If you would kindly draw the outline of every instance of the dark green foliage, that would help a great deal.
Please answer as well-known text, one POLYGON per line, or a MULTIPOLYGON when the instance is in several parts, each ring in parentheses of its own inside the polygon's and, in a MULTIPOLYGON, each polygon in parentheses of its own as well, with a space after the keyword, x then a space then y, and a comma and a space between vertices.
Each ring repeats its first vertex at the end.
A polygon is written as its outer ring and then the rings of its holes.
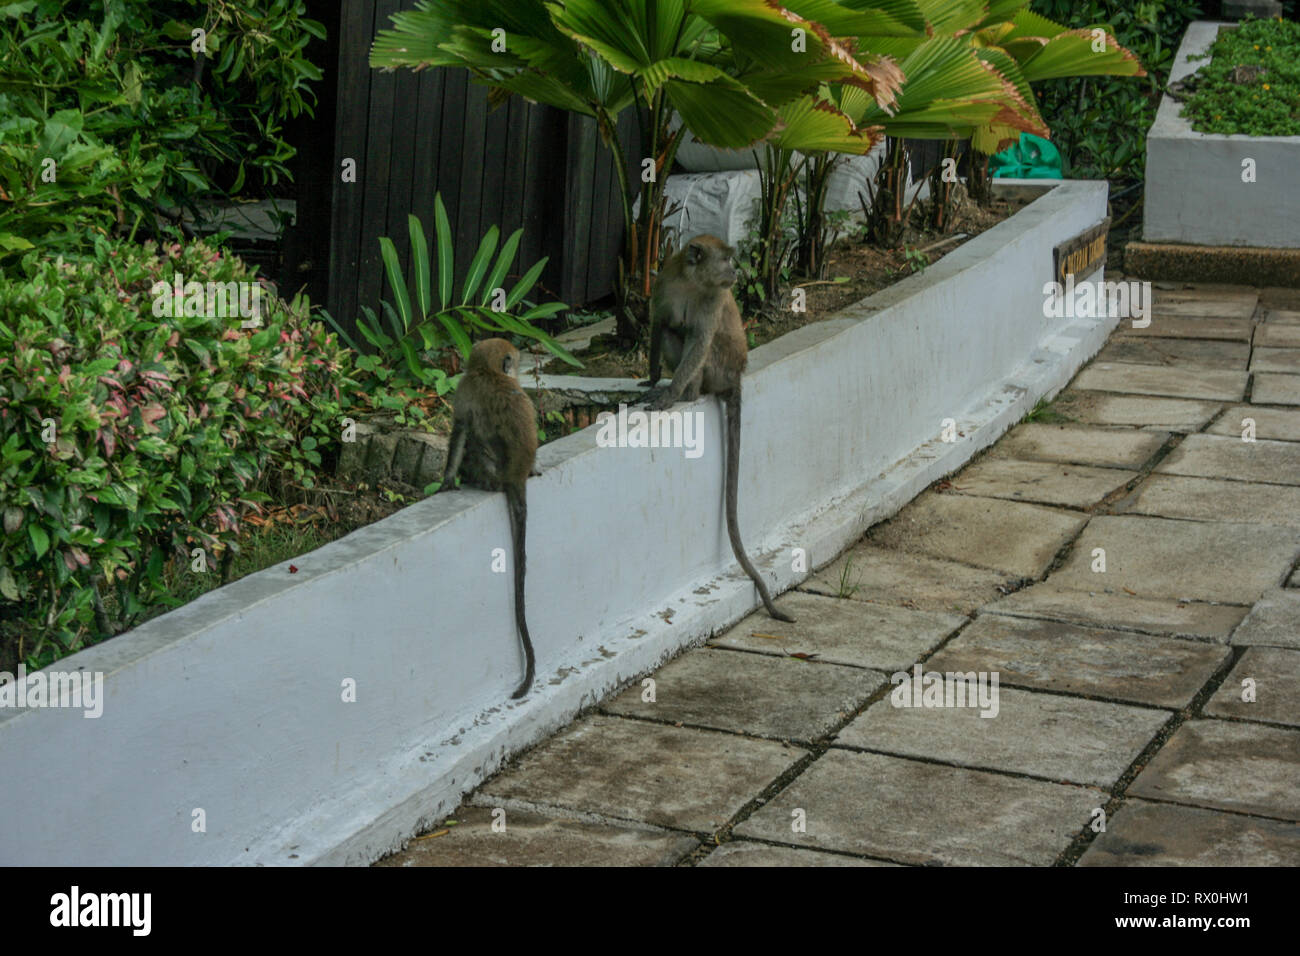
POLYGON ((1178 46, 1188 23, 1199 17, 1201 8, 1192 0, 1148 0, 1134 3, 1129 0, 1032 0, 1031 10, 1073 28, 1097 25, 1112 26, 1117 42, 1137 56, 1149 75, 1140 78, 1100 76, 1075 77, 1035 83, 1040 111, 1052 133, 1052 139, 1067 161, 1066 175, 1072 178, 1107 178, 1119 181, 1141 181, 1144 177, 1146 133, 1152 122, 1178 46))
POLYGON ((152 233, 156 215, 213 193, 239 193, 251 169, 259 186, 270 186, 286 176, 294 150, 283 137, 280 122, 311 110, 315 99, 308 84, 323 78, 320 70, 301 55, 310 38, 324 36, 322 25, 305 17, 305 0, 209 0, 24 0, 0 6, 0 262, 38 244, 47 251, 86 250, 95 235, 134 233, 142 224, 152 233), (191 30, 205 29, 206 56, 193 52, 191 30))

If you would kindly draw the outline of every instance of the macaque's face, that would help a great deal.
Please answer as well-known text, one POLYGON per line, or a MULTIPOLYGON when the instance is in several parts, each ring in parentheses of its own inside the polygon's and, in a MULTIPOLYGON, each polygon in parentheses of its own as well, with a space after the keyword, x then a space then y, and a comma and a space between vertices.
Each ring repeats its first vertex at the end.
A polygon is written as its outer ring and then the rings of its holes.
POLYGON ((696 238, 687 246, 685 260, 692 279, 701 285, 709 287, 730 288, 736 283, 737 275, 733 260, 735 249, 710 236, 696 238))
POLYGON ((468 370, 482 369, 500 373, 513 378, 517 376, 519 365, 519 352, 508 341, 498 338, 493 338, 476 343, 473 347, 468 365, 468 370))

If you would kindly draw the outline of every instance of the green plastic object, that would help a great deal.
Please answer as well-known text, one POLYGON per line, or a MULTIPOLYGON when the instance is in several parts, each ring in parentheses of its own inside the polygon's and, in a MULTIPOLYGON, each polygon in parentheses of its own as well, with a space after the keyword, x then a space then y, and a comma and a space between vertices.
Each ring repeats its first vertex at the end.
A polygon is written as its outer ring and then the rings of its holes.
POLYGON ((1033 134, 1023 133, 1017 142, 1007 149, 990 157, 989 168, 993 178, 1062 178, 1061 154, 1051 142, 1033 134))

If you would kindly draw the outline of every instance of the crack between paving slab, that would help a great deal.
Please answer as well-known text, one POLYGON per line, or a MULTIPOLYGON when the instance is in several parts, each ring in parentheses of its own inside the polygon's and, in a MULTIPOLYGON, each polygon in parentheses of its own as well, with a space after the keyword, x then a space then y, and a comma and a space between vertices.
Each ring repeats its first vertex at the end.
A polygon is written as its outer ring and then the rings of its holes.
POLYGON ((1006 688, 1050 696, 1083 700, 1124 706, 1169 713, 1177 710, 1179 705, 1166 705, 1115 697, 1109 697, 1091 693, 1055 688, 1048 688, 1004 680, 999 676, 998 689, 1006 688))
MULTIPOLYGON (((1164 746, 1184 724, 1198 714, 1202 714, 1204 705, 1218 689, 1241 655, 1234 652, 1210 675, 1189 704, 1173 713, 1110 788, 1110 798, 1103 807, 1106 821, 1111 821, 1126 799, 1129 786, 1150 763, 1164 746)), ((1084 824, 1069 845, 1058 857, 1053 866, 1074 866, 1097 836, 1090 824, 1084 824)))
MULTIPOLYGON (((1293 818, 1277 816, 1231 808, 1186 802, 1181 802, 1166 798, 1143 795, 1125 795, 1123 804, 1133 801, 1139 801, 1171 807, 1205 811, 1256 820, 1283 823, 1294 827, 1300 824, 1293 818)), ((1107 824, 1113 819, 1108 813, 1107 824)))
MULTIPOLYGON (((1219 639, 1205 635, 1185 634, 1147 629, 1135 625, 1104 623, 1086 620, 1050 616, 1051 612, 1039 612, 1000 610, 987 610, 980 608, 977 618, 989 614, 1023 620, 1031 620, 1103 631, 1115 631, 1123 633, 1185 641, 1191 643, 1215 646, 1228 646, 1230 637, 1219 639)), ((1251 605, 1196 601, 1182 602, 1174 598, 1150 597, 1145 600, 1167 600, 1191 606, 1244 608, 1249 609, 1251 605)), ((1079 591, 1075 593, 1094 595, 1098 593, 1093 591, 1079 591)), ((1102 590, 1101 595, 1114 593, 1102 590)))
POLYGON ((837 743, 830 748, 850 753, 870 754, 883 756, 952 769, 958 769, 1010 778, 1040 782, 1086 790, 1092 790, 1104 795, 1110 793, 1106 785, 1093 782, 1085 782, 1021 771, 1011 770, 905 752, 841 743, 837 743))
MULTIPOLYGON (((811 659, 795 658, 799 663, 848 668, 860 671, 871 671, 887 677, 892 674, 909 669, 916 661, 904 666, 892 668, 823 659, 811 659)), ((738 647, 709 643, 707 648, 714 650, 745 654, 768 659, 777 659, 794 657, 789 653, 775 653, 747 647, 738 647)), ((970 615, 963 615, 968 619, 953 630, 963 629, 974 618, 970 615)), ((947 643, 946 637, 941 643, 947 643)))
POLYGON ((747 835, 723 844, 705 844, 687 853, 676 865, 681 866, 695 866, 722 847, 730 843, 745 844, 756 844, 781 849, 793 849, 825 854, 849 859, 888 863, 904 866, 916 866, 881 855, 873 855, 804 844, 786 843, 770 839, 747 835))
POLYGON ((1255 338, 1261 323, 1260 314, 1262 309, 1257 296, 1255 309, 1251 316, 1251 335, 1248 343, 1247 372, 1248 376, 1243 398, 1244 403, 1251 404, 1257 374, 1252 369, 1256 349, 1255 338))
POLYGON ((1300 728, 1293 724, 1260 718, 1243 717, 1235 715, 1205 713, 1200 715, 1202 719, 1254 726, 1261 726, 1295 733, 1300 732, 1300 728))
POLYGON ((814 746, 813 741, 821 739, 823 735, 808 739, 789 737, 770 736, 754 731, 742 731, 713 725, 640 714, 625 713, 600 710, 601 716, 656 725, 674 729, 683 729, 718 732, 752 741, 773 742, 808 751, 814 746))
MULTIPOLYGON (((1278 588, 1286 589, 1288 583, 1291 579, 1300 569, 1300 554, 1298 554, 1291 567, 1284 575, 1282 581, 1278 588)), ((1232 631, 1235 635, 1236 628, 1232 631)), ((1238 627, 1241 626, 1239 621, 1238 627)))
MULTIPOLYGON (((1248 479, 1222 475, 1211 475, 1189 474, 1170 472, 1158 472, 1158 476, 1188 478, 1229 482, 1252 485, 1261 485, 1277 488, 1299 488, 1299 484, 1259 479, 1248 479)), ((1258 522, 1227 521, 1222 519, 1202 518, 1195 518, 1183 516, 1176 516, 1154 515, 1171 520, 1198 521, 1204 523, 1247 524, 1262 523, 1258 522)), ((1221 436, 1227 438, 1231 436, 1221 436)))
POLYGON ((707 835, 707 831, 698 831, 683 827, 675 827, 650 823, 640 819, 568 807, 558 804, 552 804, 513 797, 506 798, 476 795, 464 801, 462 805, 483 809, 500 809, 522 813, 533 813, 555 820, 571 819, 594 824, 617 827, 623 829, 647 830, 662 834, 691 836, 697 838, 707 835))
MULTIPOLYGON (((735 828, 787 788, 833 746, 835 737, 869 708, 889 694, 893 685, 887 680, 841 721, 808 745, 808 753, 785 771, 737 811, 727 823, 711 836, 711 840, 702 840, 702 847, 684 856, 678 865, 696 865, 717 847, 731 841, 731 835, 735 828)), ((917 663, 923 663, 960 635, 971 622, 969 615, 966 620, 932 648, 917 659, 917 663)), ((889 859, 842 851, 841 855, 858 856, 865 859, 889 859)), ((796 845, 804 850, 809 847, 796 845)))

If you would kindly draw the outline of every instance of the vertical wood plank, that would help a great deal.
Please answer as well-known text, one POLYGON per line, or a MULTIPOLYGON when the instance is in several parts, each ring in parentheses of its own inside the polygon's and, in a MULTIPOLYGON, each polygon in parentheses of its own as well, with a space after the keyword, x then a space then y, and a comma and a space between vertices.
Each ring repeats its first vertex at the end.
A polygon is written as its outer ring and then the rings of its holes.
MULTIPOLYGON (((388 233, 387 219, 392 183, 390 179, 390 163, 397 88, 397 74, 371 69, 368 111, 370 120, 365 149, 365 156, 358 174, 359 182, 363 183, 357 287, 358 308, 368 306, 374 308, 383 322, 380 300, 385 299, 392 303, 392 295, 386 285, 378 238, 388 233)), ((388 27, 391 23, 390 14, 399 8, 398 0, 376 0, 371 30, 361 55, 368 58, 368 48, 376 30, 388 27)))
POLYGON ((463 126, 463 140, 457 215, 453 221, 456 249, 456 269, 458 278, 464 276, 488 225, 483 218, 483 181, 487 120, 486 87, 470 82, 466 92, 463 126))
POLYGON ((444 68, 421 70, 417 111, 414 120, 416 131, 413 148, 411 200, 410 212, 420 219, 429 248, 431 276, 431 296, 436 305, 438 298, 436 272, 436 230, 434 212, 434 197, 437 190, 438 160, 444 80, 448 70, 444 68))
MULTIPOLYGON (((458 217, 461 208, 460 181, 463 159, 465 101, 469 82, 467 70, 449 69, 444 80, 444 92, 439 120, 439 162, 436 172, 437 190, 441 195, 452 231, 453 247, 457 252, 457 262, 459 267, 458 217)), ((457 276, 464 275, 458 271, 457 276)))
POLYGON ((337 113, 334 149, 330 257, 330 283, 327 309, 345 326, 352 324, 357 314, 357 303, 362 209, 365 186, 365 154, 370 114, 368 108, 371 72, 367 62, 370 38, 373 30, 373 9, 365 0, 345 0, 340 17, 339 57, 337 68, 337 113), (342 183, 342 163, 347 158, 357 162, 357 182, 342 183))

